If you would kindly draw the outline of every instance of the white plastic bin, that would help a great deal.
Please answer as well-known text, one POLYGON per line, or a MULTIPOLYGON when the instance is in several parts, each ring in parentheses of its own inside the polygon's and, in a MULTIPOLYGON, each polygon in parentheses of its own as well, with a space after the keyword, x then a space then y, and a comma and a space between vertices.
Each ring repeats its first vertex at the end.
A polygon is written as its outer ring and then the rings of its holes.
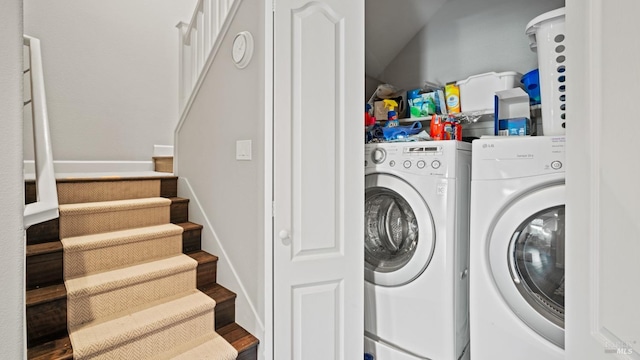
POLYGON ((566 117, 566 50, 565 27, 565 8, 563 7, 543 14, 535 18, 527 25, 525 33, 529 36, 531 50, 538 53, 538 63, 541 99, 542 127, 543 135, 565 135, 566 117))
POLYGON ((496 92, 521 86, 519 82, 522 76, 521 74, 513 71, 498 73, 492 72, 481 74, 471 76, 464 80, 457 81, 460 91, 461 112, 474 112, 478 111, 490 113, 494 111, 494 97, 496 92))

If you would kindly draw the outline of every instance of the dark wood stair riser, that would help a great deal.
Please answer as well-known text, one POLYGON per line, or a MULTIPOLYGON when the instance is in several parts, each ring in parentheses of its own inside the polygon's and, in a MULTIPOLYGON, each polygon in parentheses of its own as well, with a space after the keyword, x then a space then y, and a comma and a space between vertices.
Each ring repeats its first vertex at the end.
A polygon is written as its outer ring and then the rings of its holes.
POLYGON ((27 334, 27 346, 30 347, 64 336, 67 332, 67 313, 66 309, 67 303, 66 298, 42 304, 29 307, 26 310, 27 334))
MULTIPOLYGON (((56 284, 61 284, 63 281, 63 251, 61 241, 55 241, 46 243, 27 245, 26 270, 26 288, 29 290, 56 284), (40 251, 41 248, 47 248, 46 252, 40 251)), ((179 226, 183 227, 183 253, 191 253, 200 250, 202 225, 191 223, 180 223, 179 226)), ((214 273, 213 283, 215 281, 215 270, 214 273)))
POLYGON ((59 337, 65 334, 67 329, 66 294, 66 290, 64 284, 61 284, 26 292, 26 311, 27 339, 28 347, 40 344, 59 337))
POLYGON ((211 285, 215 284, 217 280, 217 264, 218 258, 215 256, 210 254, 203 251, 197 251, 188 254, 186 254, 197 261, 198 261, 197 276, 197 288, 201 289, 211 285))
POLYGON ((189 199, 180 198, 176 197, 172 197, 171 209, 170 222, 174 224, 187 222, 189 217, 188 214, 188 207, 189 199))
POLYGON ((236 294, 220 285, 216 284, 205 287, 199 287, 199 290, 215 300, 216 300, 215 329, 217 330, 225 326, 235 322, 235 304, 236 294))
POLYGON ((33 225, 27 229, 26 233, 27 235, 27 245, 31 245, 43 243, 53 241, 59 240, 59 219, 57 218, 42 223, 33 225))
POLYGON ((162 178, 161 183, 160 196, 163 197, 169 198, 173 197, 177 197, 177 184, 178 180, 177 177, 175 178, 162 178))
POLYGON ((63 251, 61 242, 57 241, 55 242, 28 246, 27 250, 26 265, 26 286, 27 290, 63 283, 63 251), (51 252, 44 253, 33 255, 29 255, 30 248, 43 245, 53 245, 51 252))
POLYGON ((192 223, 179 223, 176 225, 182 226, 184 230, 183 235, 183 253, 190 253, 201 249, 201 238, 202 230, 203 226, 198 224, 192 223))

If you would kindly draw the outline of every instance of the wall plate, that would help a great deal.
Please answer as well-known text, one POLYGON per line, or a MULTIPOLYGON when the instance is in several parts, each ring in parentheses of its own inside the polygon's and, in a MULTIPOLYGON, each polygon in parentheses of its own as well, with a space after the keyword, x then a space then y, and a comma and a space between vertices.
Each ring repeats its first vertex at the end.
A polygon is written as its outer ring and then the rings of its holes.
POLYGON ((238 33, 235 37, 233 41, 232 50, 232 58, 236 67, 241 69, 247 66, 251 60, 253 53, 254 44, 252 34, 247 31, 243 31, 238 33))

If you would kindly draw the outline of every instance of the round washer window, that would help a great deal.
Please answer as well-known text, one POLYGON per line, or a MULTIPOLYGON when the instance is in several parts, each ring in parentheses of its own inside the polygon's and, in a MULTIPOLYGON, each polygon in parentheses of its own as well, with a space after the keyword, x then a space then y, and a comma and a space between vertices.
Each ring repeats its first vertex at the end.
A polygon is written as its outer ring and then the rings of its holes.
POLYGON ((526 219, 516 230, 513 234, 509 250, 509 260, 513 279, 517 288, 528 303, 547 319, 560 327, 564 327, 564 267, 565 255, 564 238, 565 206, 561 205, 543 210, 526 219))
POLYGON ((392 272, 402 268, 410 261, 415 252, 418 241, 419 230, 415 214, 406 200, 393 190, 377 187, 366 190, 365 197, 365 265, 376 272, 392 272))

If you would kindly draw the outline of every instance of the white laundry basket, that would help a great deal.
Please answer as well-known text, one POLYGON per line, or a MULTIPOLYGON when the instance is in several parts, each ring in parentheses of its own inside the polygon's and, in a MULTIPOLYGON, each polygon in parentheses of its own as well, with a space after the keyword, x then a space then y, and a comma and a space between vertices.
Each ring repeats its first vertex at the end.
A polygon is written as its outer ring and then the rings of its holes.
POLYGON ((535 18, 527 25, 526 33, 529 37, 531 50, 538 53, 538 63, 541 99, 543 135, 565 135, 566 109, 566 50, 565 27, 565 8, 563 7, 543 14, 535 18))

